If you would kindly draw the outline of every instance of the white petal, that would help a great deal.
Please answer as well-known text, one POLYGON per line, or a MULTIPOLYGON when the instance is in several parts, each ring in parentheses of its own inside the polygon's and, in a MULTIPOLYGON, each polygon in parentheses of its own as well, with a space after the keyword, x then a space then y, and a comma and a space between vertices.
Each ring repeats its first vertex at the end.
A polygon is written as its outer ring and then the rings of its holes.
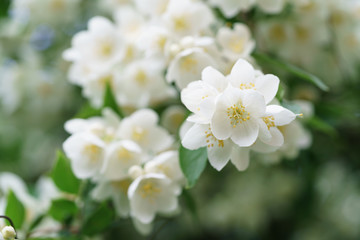
POLYGON ((188 86, 181 91, 181 100, 184 105, 191 111, 194 113, 199 113, 205 116, 211 116, 213 109, 215 105, 215 98, 218 94, 218 93, 215 88, 206 83, 202 81, 194 81, 196 82, 191 82, 188 86), (211 113, 206 113, 209 112, 205 109, 202 113, 203 108, 210 108, 211 113), (205 101, 205 104, 201 104, 201 103, 205 101), (206 101, 206 100, 210 100, 211 101, 206 101), (205 105, 209 105, 208 107, 205 105))
POLYGON ((111 143, 111 145, 107 147, 107 152, 105 158, 105 163, 101 172, 106 179, 111 180, 120 180, 128 177, 128 172, 131 167, 135 165, 140 165, 142 161, 141 152, 141 148, 135 143, 131 141, 127 140, 122 140, 124 141, 119 141, 111 143))
POLYGON ((247 169, 249 164, 250 156, 250 149, 248 148, 242 148, 234 146, 234 148, 231 155, 231 161, 239 171, 243 171, 247 169))
POLYGON ((104 162, 103 158, 104 152, 105 143, 98 138, 94 135, 86 133, 79 133, 71 136, 63 143, 63 148, 66 154, 71 161, 72 170, 77 177, 83 179, 91 177, 94 177, 97 172, 101 169, 104 162), (85 150, 89 146, 94 149, 85 150), (90 152, 92 151, 97 151, 94 153, 90 152))
POLYGON ((177 198, 172 192, 172 185, 165 187, 170 189, 163 189, 165 190, 161 192, 157 199, 158 212, 159 211, 161 213, 166 213, 174 211, 177 207, 178 206, 178 202, 177 198))
POLYGON ((247 147, 252 145, 256 140, 258 136, 259 130, 259 125, 257 121, 251 119, 247 121, 237 124, 235 128, 233 128, 233 132, 231 138, 234 142, 236 144, 241 147, 247 147))
POLYGON ((244 92, 243 103, 244 107, 245 105, 246 112, 247 110, 250 114, 250 117, 255 117, 255 118, 263 116, 265 112, 266 107, 264 97, 259 93, 253 90, 246 90, 242 92, 244 92))
POLYGON ((221 73, 212 67, 206 67, 202 72, 202 80, 215 88, 220 92, 222 92, 226 89, 228 85, 228 81, 226 77, 221 73))
POLYGON ((201 124, 209 124, 210 122, 211 121, 207 118, 203 116, 196 114, 192 114, 194 115, 190 115, 186 120, 189 122, 201 124))
POLYGON ((201 78, 201 73, 204 68, 208 66, 215 66, 217 65, 212 56, 211 56, 201 49, 199 48, 190 48, 192 49, 187 49, 180 53, 176 55, 176 57, 170 63, 166 77, 167 81, 170 82, 175 81, 176 85, 181 89, 185 88, 190 82, 198 80, 201 78))
MULTIPOLYGON (((115 192, 113 192, 113 201, 115 209, 117 213, 120 217, 128 217, 130 212, 129 200, 128 199, 126 193, 122 192, 117 189, 116 190, 115 192)), ((113 191, 115 190, 113 188, 113 191)))
POLYGON ((275 147, 267 144, 260 140, 258 140, 251 146, 251 150, 262 153, 268 153, 275 152, 278 148, 279 150, 279 147, 275 147))
POLYGON ((149 206, 149 204, 144 204, 144 199, 138 194, 136 194, 136 191, 140 184, 143 179, 143 177, 138 177, 140 178, 135 179, 133 183, 130 186, 128 190, 128 195, 130 203, 131 213, 133 216, 141 222, 147 224, 151 222, 155 217, 155 213, 156 211, 155 206, 149 206))
POLYGON ((144 125, 153 125, 157 124, 158 120, 158 116, 156 112, 151 109, 142 109, 137 111, 131 115, 131 119, 135 122, 140 123, 144 123, 144 125))
POLYGON ((224 140, 230 137, 232 131, 232 127, 230 119, 227 115, 227 106, 222 103, 219 101, 215 112, 211 120, 211 128, 214 135, 217 139, 224 140))
POLYGON ((156 127, 151 128, 148 136, 147 143, 148 141, 148 147, 147 145, 148 150, 154 151, 155 152, 159 152, 163 151, 167 149, 173 144, 174 140, 172 136, 164 129, 158 126, 154 126, 156 127))
POLYGON ((257 123, 259 123, 259 128, 260 126, 259 132, 259 136, 260 140, 265 141, 265 142, 269 140, 272 137, 267 125, 266 125, 264 121, 261 120, 257 123))
POLYGON ((282 134, 278 128, 276 127, 271 127, 269 130, 270 135, 271 133, 271 137, 269 138, 263 138, 260 140, 267 144, 271 146, 278 147, 282 146, 284 142, 284 138, 282 134))
POLYGON ((239 85, 243 83, 245 84, 254 82, 255 78, 255 73, 254 69, 251 64, 246 61, 247 60, 239 59, 235 64, 231 71, 230 76, 229 74, 230 81, 234 87, 239 87, 239 85))
POLYGON ((218 98, 216 106, 215 111, 211 120, 211 129, 215 137, 220 140, 225 140, 231 136, 232 128, 231 120, 228 115, 227 111, 228 107, 232 106, 234 104, 238 103, 244 93, 240 90, 232 87, 228 87, 218 98))
POLYGON ((219 146, 218 144, 214 144, 214 146, 210 147, 208 147, 208 158, 210 163, 216 170, 220 171, 228 162, 230 158, 231 153, 233 144, 232 145, 231 141, 226 141, 225 139, 223 146, 224 147, 219 146))
POLYGON ((278 90, 279 82, 280 82, 279 78, 274 75, 270 74, 269 74, 258 77, 256 80, 255 85, 256 90, 262 93, 265 99, 266 104, 270 102, 275 96, 278 90))
POLYGON ((210 131, 209 129, 209 125, 207 124, 196 124, 188 130, 182 140, 182 145, 186 148, 192 150, 194 150, 204 146, 206 146, 206 131, 210 131))
POLYGON ((74 133, 83 131, 87 128, 88 124, 88 121, 84 119, 71 119, 73 120, 69 120, 65 123, 64 127, 67 132, 71 134, 75 134, 74 133))
POLYGON ((266 114, 268 114, 274 116, 275 119, 274 122, 276 126, 281 126, 286 125, 295 120, 296 116, 294 113, 287 109, 281 106, 277 105, 270 105, 266 107, 266 114))
POLYGON ((272 136, 271 141, 267 143, 270 145, 275 146, 282 146, 284 143, 284 139, 283 135, 280 130, 276 127, 272 127, 270 128, 270 132, 272 136))

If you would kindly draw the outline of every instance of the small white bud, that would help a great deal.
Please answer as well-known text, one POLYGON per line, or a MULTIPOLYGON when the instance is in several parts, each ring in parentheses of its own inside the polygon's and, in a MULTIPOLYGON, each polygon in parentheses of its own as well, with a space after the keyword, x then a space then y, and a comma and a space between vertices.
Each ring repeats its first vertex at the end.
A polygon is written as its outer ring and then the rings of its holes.
POLYGON ((11 240, 15 239, 16 234, 15 229, 11 226, 5 226, 1 231, 2 234, 4 239, 7 240, 11 240))
POLYGON ((177 55, 181 50, 180 46, 177 44, 172 44, 170 47, 170 55, 173 56, 177 55))
POLYGON ((132 166, 129 170, 128 172, 129 174, 132 179, 136 179, 137 178, 143 174, 143 171, 141 167, 136 165, 134 166, 132 166))

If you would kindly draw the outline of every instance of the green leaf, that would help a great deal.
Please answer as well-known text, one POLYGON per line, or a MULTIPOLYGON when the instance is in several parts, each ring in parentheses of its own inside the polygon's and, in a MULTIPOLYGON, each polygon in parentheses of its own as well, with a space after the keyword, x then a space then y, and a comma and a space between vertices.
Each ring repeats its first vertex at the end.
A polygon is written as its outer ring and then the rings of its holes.
POLYGON ((28 230, 29 232, 36 228, 42 221, 44 219, 45 215, 46 214, 41 214, 43 215, 39 215, 35 220, 33 220, 28 230))
POLYGON ((0 3, 0 18, 2 17, 6 17, 8 15, 8 11, 11 1, 9 0, 1 0, 0 3))
POLYGON ((199 220, 198 217, 196 203, 193 197, 189 191, 187 190, 183 190, 182 192, 182 196, 184 200, 187 207, 191 213, 193 215, 194 219, 199 220))
POLYGON ((13 222, 15 229, 21 229, 22 226, 25 219, 25 209, 22 203, 21 203, 13 192, 14 191, 10 191, 7 198, 7 205, 5 211, 5 215, 9 217, 13 222))
POLYGON ((114 210, 109 207, 106 203, 103 203, 86 219, 82 227, 81 232, 84 234, 88 236, 92 236, 100 233, 107 229, 111 224, 114 218, 114 210))
POLYGON ((179 154, 180 164, 182 170, 187 180, 187 187, 190 188, 194 186, 197 180, 198 179, 205 168, 207 161, 207 151, 206 147, 195 150, 191 150, 187 149, 182 146, 180 146, 179 154))
POLYGON ((108 107, 112 109, 115 112, 122 118, 124 117, 124 115, 117 104, 117 103, 113 94, 112 89, 110 85, 111 84, 106 84, 105 94, 104 99, 104 103, 103 108, 108 107))
POLYGON ((50 208, 48 212, 51 217, 60 222, 64 222, 66 220, 70 218, 76 214, 78 209, 77 208, 76 204, 72 201, 65 199, 55 199, 57 200, 53 200, 50 208))
POLYGON ((324 91, 328 91, 330 89, 329 88, 321 79, 314 75, 298 67, 275 58, 276 57, 270 56, 272 57, 256 52, 255 52, 251 55, 257 60, 255 61, 271 64, 279 67, 295 75, 296 76, 313 84, 319 88, 324 91))
POLYGON ((89 103, 86 103, 79 111, 75 116, 74 118, 85 118, 83 119, 89 118, 95 116, 101 116, 101 109, 97 109, 92 107, 89 103))
POLYGON ((58 151, 57 154, 57 159, 55 164, 50 175, 54 182, 57 187, 61 190, 68 193, 77 194, 79 190, 80 182, 80 180, 76 178, 72 171, 69 159, 60 151, 58 151))
POLYGON ((323 120, 315 116, 315 117, 310 118, 307 122, 308 126, 313 129, 326 134, 332 137, 336 137, 337 136, 337 132, 335 128, 323 120))

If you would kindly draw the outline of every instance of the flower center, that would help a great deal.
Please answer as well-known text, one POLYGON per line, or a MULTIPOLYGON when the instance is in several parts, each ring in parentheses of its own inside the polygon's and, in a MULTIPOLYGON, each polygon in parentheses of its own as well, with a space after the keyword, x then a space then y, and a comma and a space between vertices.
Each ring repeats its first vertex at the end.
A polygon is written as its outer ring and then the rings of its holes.
POLYGON ((205 131, 206 137, 206 141, 208 149, 209 148, 214 147, 214 142, 215 144, 217 143, 219 148, 220 147, 223 148, 224 146, 224 141, 222 140, 218 140, 217 137, 216 139, 212 133, 210 128, 209 127, 208 131, 205 131))
POLYGON ((173 20, 175 30, 180 31, 185 30, 187 28, 187 24, 186 19, 184 16, 178 16, 180 17, 175 17, 173 20))
POLYGON ((238 125, 237 124, 245 122, 249 120, 250 120, 250 113, 246 111, 244 106, 242 104, 238 103, 239 104, 234 104, 234 105, 227 108, 227 114, 230 119, 231 123, 231 124, 234 128, 238 125))
POLYGON ((187 57, 186 57, 182 60, 181 64, 181 68, 187 71, 188 72, 192 72, 190 73, 196 74, 197 71, 196 66, 198 64, 197 60, 196 60, 190 56, 187 57))
POLYGON ((136 82, 140 85, 144 86, 147 82, 147 77, 146 73, 142 70, 139 70, 136 75, 135 78, 136 82))
POLYGON ((244 41, 243 39, 233 38, 232 38, 229 44, 230 49, 236 53, 240 53, 243 52, 244 48, 244 41))
POLYGON ((241 90, 253 89, 256 90, 255 85, 254 83, 241 83, 239 87, 241 90))
POLYGON ((117 155, 119 160, 123 160, 127 161, 132 158, 132 153, 126 149, 122 147, 123 148, 121 148, 117 151, 117 155))
POLYGON ((132 137, 135 141, 139 141, 143 140, 145 136, 147 133, 148 132, 144 129, 140 127, 134 127, 132 133, 132 137))
POLYGON ((155 196, 153 195, 157 195, 156 194, 161 192, 161 189, 156 187, 152 182, 148 182, 142 186, 141 191, 141 195, 143 198, 147 198, 149 197, 151 198, 155 196))
POLYGON ((264 121, 268 128, 269 130, 271 127, 275 127, 274 118, 273 116, 270 116, 266 117, 262 117, 263 121, 264 121))
POLYGON ((101 40, 98 47, 98 52, 100 56, 106 58, 110 57, 113 51, 114 51, 114 47, 111 41, 107 40, 101 40))
POLYGON ((85 146, 83 150, 84 155, 88 156, 88 157, 92 163, 93 161, 93 163, 98 161, 102 152, 102 149, 96 145, 92 144, 89 144, 85 146))

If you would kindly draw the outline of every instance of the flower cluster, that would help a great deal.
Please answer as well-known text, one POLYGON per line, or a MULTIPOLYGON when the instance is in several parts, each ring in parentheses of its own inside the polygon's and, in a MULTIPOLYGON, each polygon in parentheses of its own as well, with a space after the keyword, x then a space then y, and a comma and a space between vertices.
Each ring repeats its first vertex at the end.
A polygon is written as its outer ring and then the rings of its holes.
POLYGON ((181 188, 184 182, 184 178, 179 166, 178 153, 173 147, 174 139, 165 129, 157 125, 158 117, 154 111, 149 109, 138 110, 131 115, 121 120, 110 109, 105 109, 102 117, 94 117, 86 120, 82 119, 74 119, 67 122, 65 128, 71 135, 63 144, 65 152, 70 159, 73 171, 79 179, 90 179, 97 185, 91 194, 93 198, 100 201, 111 198, 119 216, 124 217, 131 216, 134 220, 135 225, 141 231, 148 232, 157 213, 166 214, 173 214, 178 208, 178 196, 181 192, 181 188))
POLYGON ((237 22, 233 27, 225 26, 218 26, 215 16, 209 6, 201 1, 183 0, 185 1, 169 0, 159 1, 138 0, 133 3, 122 4, 113 11, 115 23, 103 17, 94 17, 89 21, 87 30, 77 33, 72 40, 72 47, 64 52, 63 56, 67 60, 73 62, 69 72, 70 81, 82 87, 84 96, 90 99, 94 106, 101 106, 106 84, 110 84, 115 92, 117 103, 125 108, 138 108, 155 106, 162 102, 176 97, 177 93, 168 83, 173 83, 182 90, 187 84, 200 78, 202 70, 209 65, 227 72, 238 58, 248 58, 255 45, 247 26, 237 22))
POLYGON ((297 1, 301 4, 295 4, 292 10, 287 17, 283 18, 264 19, 259 22, 255 34, 256 41, 260 49, 276 54, 285 60, 294 63, 319 76, 329 85, 338 86, 343 82, 342 79, 344 76, 355 77, 357 73, 357 63, 360 59, 358 49, 360 45, 359 19, 359 13, 360 5, 358 1, 346 0, 340 0, 318 1, 313 0, 309 1, 297 1))
POLYGON ((252 149, 256 151, 263 152, 273 151, 284 144, 284 138, 279 128, 292 122, 297 117, 294 113, 280 105, 271 103, 275 96, 278 90, 279 80, 276 76, 269 74, 264 75, 261 71, 256 71, 247 61, 240 59, 236 63, 232 69, 230 74, 226 76, 211 67, 205 68, 202 73, 202 80, 190 83, 181 93, 181 98, 186 107, 194 114, 186 120, 194 124, 183 136, 182 143, 186 148, 195 149, 206 146, 209 160, 212 166, 220 171, 230 160, 236 166, 238 170, 245 170, 249 163, 249 150, 252 149))

